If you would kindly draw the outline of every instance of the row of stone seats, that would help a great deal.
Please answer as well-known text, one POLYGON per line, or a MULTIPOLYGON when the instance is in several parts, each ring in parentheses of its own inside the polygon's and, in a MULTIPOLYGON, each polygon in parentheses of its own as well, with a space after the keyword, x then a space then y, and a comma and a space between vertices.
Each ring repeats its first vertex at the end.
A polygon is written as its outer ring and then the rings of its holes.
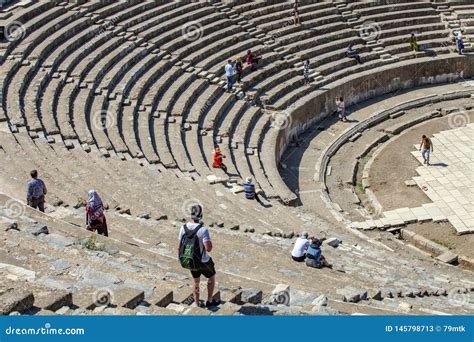
MULTIPOLYGON (((63 91, 50 90, 44 94, 52 95, 53 99, 39 115, 31 114, 31 122, 35 124, 35 116, 39 118, 33 128, 40 131, 43 125, 48 133, 58 133, 55 122, 68 122, 63 132, 68 137, 75 137, 74 130, 79 131, 79 140, 122 153, 128 151, 135 157, 145 156, 148 161, 154 163, 160 161, 166 166, 173 167, 177 166, 183 171, 198 169, 199 174, 210 173, 209 158, 215 143, 220 140, 219 127, 236 103, 231 97, 221 95, 218 100, 211 91, 211 106, 204 89, 206 85, 196 79, 193 73, 180 75, 181 71, 178 67, 152 87, 149 81, 141 82, 136 79, 145 79, 144 69, 155 67, 161 59, 150 55, 151 47, 128 45, 132 49, 125 54, 97 54, 96 60, 105 61, 94 66, 75 64, 76 76, 80 77, 78 81, 72 79, 74 86, 67 86, 71 80, 59 80, 51 83, 70 90, 70 96, 63 91), (187 122, 187 114, 183 113, 181 125, 171 125, 168 119, 170 110, 180 114, 180 99, 170 95, 177 89, 184 94, 190 86, 194 96, 204 90, 203 101, 192 106, 193 99, 186 102, 185 111, 190 107, 194 114, 198 113, 197 126, 183 134, 181 131, 187 122), (118 123, 109 129, 93 124, 94 113, 109 109, 117 115, 110 120, 118 123), (134 91, 136 84, 139 94, 143 94, 148 103, 142 104, 138 101, 130 106, 124 104, 129 100, 119 96, 121 92, 134 91), (57 118, 43 116, 50 106, 58 108, 57 118), (79 88, 81 83, 90 83, 92 88, 79 88), (212 130, 212 134, 201 135, 203 129, 207 131, 212 130), (141 55, 140 48, 146 49, 146 55, 141 55), (149 84, 149 89, 141 87, 142 83, 149 84), (167 81, 178 76, 178 82, 167 81), (160 90, 170 86, 163 95, 160 90), (202 112, 202 103, 208 108, 202 112), (85 103, 87 108, 81 108, 81 103, 85 103), (107 94, 98 95, 106 89, 107 94), (84 76, 81 68, 87 69, 84 76), (72 121, 69 111, 72 106, 72 121), (53 98, 59 95, 59 100, 53 98)), ((194 3, 189 3, 182 6, 164 5, 158 9, 139 4, 128 9, 111 4, 99 10, 94 9, 91 18, 102 19, 114 15, 115 32, 125 41, 134 37, 120 31, 124 29, 157 43, 159 38, 162 48, 187 47, 184 39, 170 43, 164 37, 156 38, 156 31, 152 31, 153 25, 161 18, 168 23, 169 39, 176 38, 185 13, 183 8, 190 10, 189 14, 206 28, 225 28, 225 11, 214 13, 212 7, 194 3), (139 10, 144 10, 143 17, 147 18, 147 22, 139 22, 139 10), (217 23, 210 23, 210 18, 217 19, 217 23)), ((287 72, 273 74, 275 61, 288 52, 297 51, 295 45, 282 54, 272 52, 272 47, 267 45, 252 45, 258 42, 247 33, 243 33, 241 44, 234 45, 227 39, 227 45, 217 45, 226 48, 214 58, 207 58, 205 64, 196 59, 191 60, 199 67, 209 68, 211 72, 222 73, 222 59, 244 51, 248 46, 264 56, 264 62, 270 67, 262 66, 262 71, 257 72, 255 82, 267 77, 269 95, 265 99, 267 104, 276 104, 275 108, 283 108, 299 96, 309 94, 311 89, 298 89, 301 85, 300 66, 287 72)), ((329 3, 301 5, 301 15, 305 25, 329 23, 348 33, 347 42, 343 42, 336 36, 322 37, 328 41, 337 40, 336 46, 330 43, 324 48, 333 53, 321 61, 321 74, 329 78, 335 75, 340 78, 355 70, 363 70, 380 65, 378 61, 359 68, 352 59, 340 63, 334 60, 343 57, 345 45, 352 37, 347 25, 338 25, 336 20, 340 17, 338 8, 329 3), (341 47, 336 54, 333 50, 337 46, 341 47)), ((290 14, 291 4, 251 5, 247 4, 233 6, 233 11, 242 12, 242 17, 255 20, 255 26, 266 25, 265 29, 275 28, 290 14)), ((253 136, 250 130, 248 136, 252 136, 251 149, 257 148, 256 141, 261 141, 269 121, 259 121, 258 130, 253 136)), ((260 173, 260 161, 253 167, 241 166, 245 173, 267 175, 265 169, 260 173)), ((58 50, 50 54, 49 64, 54 64, 59 57, 58 50)), ((363 53, 362 58, 367 62, 372 62, 377 55, 363 53)), ((121 46, 119 42, 111 42, 105 47, 111 51, 121 46)), ((204 59, 213 49, 207 49, 199 42, 205 53, 195 52, 204 59)), ((319 59, 321 51, 309 49, 309 53, 319 59)), ((232 171, 243 176, 238 165, 232 165, 232 171)), ((38 79, 45 79, 42 73, 29 72, 38 79)), ((237 145, 238 141, 230 137, 227 146, 237 145)), ((25 102, 32 102, 33 94, 26 93, 25 102)), ((284 32, 294 34, 298 31, 291 26, 284 32)), ((262 183, 269 185, 266 177, 258 176, 262 183)), ((245 151, 250 138, 243 141, 245 151)), ((237 26, 228 32, 239 32, 237 26)), ((75 52, 73 62, 81 55, 75 52)), ((306 47, 313 46, 308 38, 306 47)), ((231 158, 236 164, 242 159, 231 158)), ((226 36, 219 33, 224 43, 226 36)), ((376 11, 365 13, 373 16, 376 11)), ((69 46, 80 46, 75 42, 69 46)), ((280 39, 288 39, 283 34, 280 39)), ((311 56, 302 54, 300 58, 311 56)), ((321 85, 328 83, 322 80, 321 85)), ((24 101, 20 99, 12 103, 24 101)))
MULTIPOLYGON (((23 256, 17 265, 27 270, 7 268, 12 275, 32 274, 26 271, 30 268, 42 277, 38 279, 38 284, 67 290, 72 284, 80 290, 73 293, 71 306, 77 310, 76 306, 90 310, 101 289, 106 288, 112 292, 111 306, 134 308, 138 306, 149 307, 155 305, 176 309, 173 304, 189 304, 190 287, 178 287, 185 280, 180 274, 173 271, 177 260, 166 258, 160 253, 148 253, 141 244, 139 248, 117 241, 118 232, 114 231, 115 239, 109 239, 98 236, 91 241, 86 231, 37 213, 30 209, 26 209, 25 214, 18 222, 19 232, 9 227, 8 231, 1 231, 9 241, 4 244, 9 257, 17 258, 23 256), (46 270, 52 265, 63 270, 63 276, 54 275, 46 270), (44 235, 42 225, 32 225, 36 221, 48 225, 49 234, 44 235), (33 232, 38 232, 39 236, 34 238, 33 232), (19 244, 24 239, 31 242, 19 244), (129 275, 133 275, 134 281, 130 280, 129 275), (18 253, 12 253, 14 247, 18 253), (97 288, 91 289, 91 285, 97 288)), ((428 264, 413 265, 413 260, 403 259, 392 262, 389 257, 384 265, 378 262, 381 252, 365 250, 360 246, 351 247, 350 242, 339 249, 326 248, 327 254, 332 260, 338 260, 344 264, 344 272, 332 274, 332 281, 336 280, 338 290, 330 295, 349 302, 356 291, 361 295, 365 291, 356 289, 362 279, 379 275, 364 286, 387 286, 369 295, 379 301, 383 298, 400 296, 406 300, 415 297, 413 306, 418 305, 416 297, 431 298, 440 310, 453 310, 452 306, 444 302, 443 298, 446 294, 446 269, 418 282, 411 280, 419 275, 426 275, 425 268, 428 264), (392 264, 401 262, 398 272, 410 272, 409 281, 398 277, 392 264), (396 288, 390 288, 391 283, 380 277, 380 267, 384 268, 396 288), (418 286, 424 286, 420 291, 418 286)), ((252 290, 245 290, 236 292, 221 291, 220 295, 228 301, 259 303, 262 299, 262 291, 252 290), (252 293, 259 297, 253 299, 252 293)), ((292 243, 270 239, 262 248, 274 250, 260 259, 261 263, 272 262, 275 257, 282 258, 284 253, 288 253, 292 243)), ((250 243, 246 241, 237 242, 236 238, 243 240, 243 236, 222 236, 213 229, 213 234, 217 245, 240 244, 250 243)), ((309 304, 317 295, 291 292, 294 305, 309 304)), ((176 235, 168 232, 169 228, 161 226, 161 249, 172 245, 176 235)), ((220 275, 220 282, 230 286, 239 280, 235 274, 229 277, 226 273, 224 264, 219 265, 224 268, 220 275)), ((289 260, 280 259, 283 267, 290 267, 295 273, 299 265, 289 260)), ((453 282, 451 286, 462 286, 470 288, 472 284, 467 280, 453 282)), ((129 223, 124 223, 135 236, 140 237, 151 234, 140 234, 140 230, 132 229, 129 223)), ((308 288, 317 293, 325 285, 312 283, 308 288)), ((69 311, 63 309, 57 313, 68 314, 80 314, 82 311, 69 311)), ((302 278, 296 278, 291 273, 297 289, 302 278)), ((111 214, 114 229, 119 229, 118 224, 111 214)), ((251 275, 246 281, 247 285, 254 286, 251 275)), ((229 257, 228 253, 217 255, 217 261, 224 257, 229 257)), ((261 284, 265 292, 270 290, 269 285, 261 284)), ((321 279, 326 279, 325 272, 319 271, 321 279)), ((257 250, 247 245, 249 253, 257 250)), ((118 314, 117 311, 106 309, 108 313, 118 314)), ((376 304, 384 307, 385 301, 376 304)), ((273 273, 277 270, 267 269, 273 273)), ((36 308, 30 313, 35 313, 36 308)), ((4 203, 6 198, 2 197, 4 203)))

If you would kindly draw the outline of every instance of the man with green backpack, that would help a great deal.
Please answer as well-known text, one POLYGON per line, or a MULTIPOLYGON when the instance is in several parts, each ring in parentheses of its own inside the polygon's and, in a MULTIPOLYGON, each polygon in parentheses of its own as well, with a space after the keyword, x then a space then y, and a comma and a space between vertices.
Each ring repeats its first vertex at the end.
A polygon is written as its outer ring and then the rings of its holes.
POLYGON ((208 254, 213 248, 208 229, 204 227, 201 221, 203 214, 201 205, 194 205, 191 209, 191 217, 193 222, 188 222, 181 227, 179 233, 179 243, 178 247, 179 255, 179 260, 182 267, 190 270, 193 278, 193 294, 196 306, 200 306, 200 278, 203 274, 207 279, 208 298, 206 303, 206 307, 212 307, 218 305, 218 301, 213 300, 214 289, 215 285, 215 276, 216 272, 212 258, 208 254))

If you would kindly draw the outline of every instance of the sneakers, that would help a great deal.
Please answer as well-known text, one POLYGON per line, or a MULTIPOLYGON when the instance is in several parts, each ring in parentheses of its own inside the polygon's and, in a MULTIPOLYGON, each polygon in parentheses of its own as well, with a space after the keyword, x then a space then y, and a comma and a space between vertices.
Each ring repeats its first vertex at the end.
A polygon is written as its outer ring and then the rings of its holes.
POLYGON ((220 303, 220 301, 216 300, 213 299, 212 302, 207 301, 205 306, 208 308, 218 306, 220 303))

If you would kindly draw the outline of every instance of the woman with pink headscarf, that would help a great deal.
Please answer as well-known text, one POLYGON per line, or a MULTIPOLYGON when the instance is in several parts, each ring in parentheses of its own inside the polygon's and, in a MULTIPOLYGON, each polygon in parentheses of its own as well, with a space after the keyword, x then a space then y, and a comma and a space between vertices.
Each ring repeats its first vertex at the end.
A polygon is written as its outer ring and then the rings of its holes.
POLYGON ((97 233, 101 235, 108 236, 108 232, 103 203, 98 193, 94 190, 90 190, 88 193, 88 197, 87 204, 85 209, 86 213, 86 229, 93 232, 97 230, 97 233))

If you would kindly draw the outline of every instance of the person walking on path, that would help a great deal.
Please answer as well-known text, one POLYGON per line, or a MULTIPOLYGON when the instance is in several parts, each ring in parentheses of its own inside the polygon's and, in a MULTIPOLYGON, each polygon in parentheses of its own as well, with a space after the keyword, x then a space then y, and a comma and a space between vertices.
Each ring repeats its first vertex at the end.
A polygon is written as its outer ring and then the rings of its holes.
POLYGON ((413 52, 417 52, 420 51, 420 48, 417 42, 417 39, 414 33, 411 34, 410 43, 410 47, 413 52))
POLYGON ((32 179, 27 183, 27 205, 44 213, 45 209, 44 205, 45 203, 45 196, 47 193, 47 189, 43 180, 39 179, 37 170, 32 170, 30 173, 32 179))
POLYGON ((104 206, 102 201, 98 193, 94 190, 90 190, 88 193, 88 198, 87 203, 85 208, 86 214, 86 229, 89 231, 96 232, 100 235, 108 237, 108 231, 106 219, 104 212, 104 206))
POLYGON ((424 160, 424 164, 425 164, 429 166, 430 164, 430 152, 433 152, 433 144, 431 140, 425 135, 423 135, 420 143, 420 147, 419 149, 421 152, 422 156, 424 160))
POLYGON ((310 86, 310 77, 309 75, 310 61, 308 60, 307 59, 303 66, 304 86, 310 86))
POLYGON ((463 54, 464 46, 462 34, 461 32, 458 32, 456 36, 457 46, 458 50, 458 54, 461 55, 463 54))
POLYGON ((293 11, 294 25, 302 24, 301 23, 299 15, 298 1, 295 1, 294 5, 293 6, 293 11))
POLYGON ((336 112, 337 110, 339 120, 343 122, 347 120, 345 116, 346 115, 345 110, 345 104, 342 96, 336 96, 336 101, 335 99, 336 107, 336 112))
POLYGON ((207 279, 207 298, 206 307, 214 307, 221 303, 213 299, 216 277, 216 272, 213 260, 209 255, 213 248, 213 246, 208 228, 204 227, 202 222, 203 210, 200 205, 193 205, 191 208, 191 218, 192 222, 188 222, 180 228, 178 239, 178 249, 181 260, 184 254, 185 256, 186 248, 192 245, 188 245, 192 238, 196 246, 193 257, 198 259, 194 269, 190 269, 193 280, 193 295, 196 306, 200 307, 200 279, 203 274, 207 279))
POLYGON ((232 90, 233 82, 233 77, 234 69, 232 63, 233 62, 229 59, 227 64, 225 66, 225 72, 227 79, 227 90, 230 91, 232 90))

